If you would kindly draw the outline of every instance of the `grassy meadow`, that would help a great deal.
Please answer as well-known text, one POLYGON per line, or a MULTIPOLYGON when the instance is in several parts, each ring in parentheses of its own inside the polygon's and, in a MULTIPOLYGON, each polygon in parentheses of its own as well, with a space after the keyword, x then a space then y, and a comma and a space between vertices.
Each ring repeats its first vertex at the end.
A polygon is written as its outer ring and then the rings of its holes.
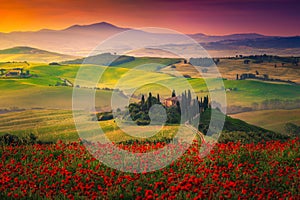
MULTIPOLYGON (((109 104, 113 88, 118 88, 125 95, 132 92, 132 88, 136 88, 131 101, 138 101, 142 93, 147 95, 150 90, 155 96, 158 92, 162 98, 170 97, 172 91, 170 88, 175 89, 178 95, 189 87, 194 89, 195 94, 201 97, 210 94, 205 81, 215 82, 211 79, 203 80, 188 64, 178 63, 178 59, 156 58, 137 58, 133 61, 110 67, 90 64, 72 64, 50 65, 48 63, 0 62, 0 68, 8 70, 18 67, 22 67, 26 70, 30 70, 32 77, 28 78, 0 78, 0 111, 5 114, 0 114, 0 133, 26 134, 31 132, 39 136, 41 140, 55 141, 59 138, 66 141, 69 140, 74 141, 78 138, 72 119, 71 111, 72 107, 72 96, 73 88, 65 86, 54 86, 58 83, 62 84, 64 78, 74 84, 76 75, 81 66, 87 74, 91 74, 95 71, 103 73, 102 77, 97 85, 100 89, 96 90, 96 94, 95 103, 98 110, 109 110, 111 109, 109 104), (175 70, 171 65, 176 65, 176 69, 182 75, 188 74, 192 78, 177 77, 171 71, 175 70), (19 112, 10 112, 6 113, 6 110, 19 112), (17 111, 21 109, 26 111, 17 111)), ((275 99, 281 102, 288 100, 300 99, 300 85, 284 84, 251 80, 234 80, 233 72, 237 73, 256 70, 259 66, 261 71, 271 69, 272 64, 266 64, 260 65, 256 64, 246 65, 239 60, 225 59, 220 59, 219 69, 223 76, 229 78, 224 80, 228 107, 236 106, 247 107, 259 106, 263 101, 275 99), (225 73, 225 68, 228 69, 225 73)), ((244 113, 233 115, 233 116, 262 127, 276 131, 283 131, 283 125, 291 119, 287 117, 280 118, 280 123, 275 120, 267 120, 271 117, 262 111, 258 111, 251 114, 244 113), (260 117, 253 117, 257 115, 260 117)), ((284 76, 293 80, 290 69, 286 69, 284 76)), ((92 88, 81 89, 88 94, 92 88)), ((213 87, 210 90, 220 89, 219 86, 213 87)), ((276 69, 283 73, 285 69, 276 69)), ((292 76, 297 76, 298 70, 292 76)), ((273 74, 272 69, 269 74, 273 74)))
MULTIPOLYGON (((201 78, 179 78, 169 74, 164 73, 160 70, 154 70, 154 65, 151 65, 146 71, 143 67, 136 69, 130 69, 130 63, 126 63, 118 66, 108 67, 93 65, 82 65, 71 64, 67 65, 51 66, 47 64, 37 63, 30 63, 29 66, 26 64, 20 64, 34 76, 27 79, 9 78, 11 79, 0 78, 1 100, 0 109, 12 107, 27 108, 36 108, 71 109, 72 88, 66 87, 55 87, 56 82, 62 82, 61 79, 66 79, 74 83, 76 74, 81 66, 91 71, 96 70, 103 71, 103 75, 97 86, 100 88, 118 88, 126 93, 139 85, 144 85, 137 89, 136 94, 146 94, 151 90, 154 94, 158 90, 161 96, 170 97, 170 90, 165 86, 173 87, 179 93, 185 89, 188 83, 194 90, 197 95, 202 96, 206 95, 208 92, 205 81, 201 78), (150 83, 145 85, 145 81, 150 83), (161 87, 159 84, 166 85, 161 87), (158 84, 153 84, 154 81, 158 84)), ((282 84, 267 82, 247 80, 238 81, 232 80, 224 80, 225 89, 231 88, 236 90, 226 91, 228 105, 249 106, 251 107, 253 103, 259 103, 267 99, 277 99, 281 100, 294 99, 300 99, 300 87, 297 85, 282 84)), ((8 69, 21 65, 17 63, 1 63, 0 68, 8 69)), ((101 96, 99 106, 101 106, 101 99, 108 97, 110 92, 100 90, 96 92, 101 96)), ((146 62, 145 57, 140 60, 138 59, 131 64, 133 66, 146 62)), ((163 60, 162 64, 167 61, 163 60)), ((212 89, 219 89, 217 88, 209 88, 212 89)), ((152 62, 158 62, 157 60, 152 62)))
MULTIPOLYGON (((26 110, 22 111, 8 112, 0 115, 0 133, 8 133, 22 137, 25 137, 31 133, 37 136, 40 141, 45 142, 56 142, 59 140, 66 142, 74 141, 78 141, 79 139, 72 115, 72 111, 68 110, 26 110)), ((135 140, 136 138, 126 134, 121 130, 113 120, 99 122, 101 127, 101 128, 105 134, 105 136, 101 134, 96 135, 94 139, 98 139, 102 137, 108 137, 112 141, 117 143, 122 141, 135 140)), ((148 138, 148 140, 158 140, 161 138, 172 138, 177 131, 178 127, 177 125, 168 125, 163 127, 159 131, 155 136, 148 138)), ((95 131, 89 124, 84 127, 84 131, 95 131)), ((145 129, 145 133, 147 136, 147 132, 151 132, 151 128, 147 127, 140 127, 145 129)), ((92 121, 89 123, 99 123, 96 121, 92 121)), ((133 130, 136 127, 132 127, 133 130)), ((90 118, 92 119, 92 115, 90 118)))

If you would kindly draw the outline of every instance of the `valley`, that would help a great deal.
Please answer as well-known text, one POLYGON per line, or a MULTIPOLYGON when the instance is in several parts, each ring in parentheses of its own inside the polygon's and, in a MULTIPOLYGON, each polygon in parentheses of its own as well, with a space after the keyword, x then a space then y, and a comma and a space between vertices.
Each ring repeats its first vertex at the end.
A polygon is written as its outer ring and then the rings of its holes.
MULTIPOLYGON (((49 111, 56 112, 59 117, 61 113, 70 113, 65 115, 67 123, 51 122, 57 129, 56 133, 61 134, 62 138, 78 138, 72 135, 77 132, 73 129, 68 127, 74 127, 71 117, 73 87, 85 87, 84 85, 78 86, 73 85, 78 71, 81 67, 89 71, 97 70, 104 73, 95 88, 85 88, 87 95, 91 90, 95 90, 96 111, 111 111, 109 103, 114 89, 118 89, 120 98, 137 85, 141 84, 150 79, 152 83, 144 85, 136 90, 130 98, 130 102, 136 102, 142 94, 146 94, 151 90, 156 96, 156 90, 160 94, 162 99, 169 97, 172 91, 161 84, 176 85, 175 91, 179 94, 185 90, 185 82, 192 86, 196 95, 200 97, 210 94, 205 84, 210 79, 203 79, 200 73, 189 64, 177 58, 134 57, 130 62, 125 60, 115 66, 108 66, 89 63, 81 64, 83 60, 72 61, 56 62, 59 60, 52 60, 47 63, 22 62, 14 61, 0 63, 0 68, 8 71, 18 67, 29 71, 32 76, 28 78, 10 77, 3 76, 0 80, 1 97, 0 110, 7 115, 14 115, 18 118, 17 123, 21 123, 22 125, 7 129, 8 125, 1 125, 0 133, 19 133, 25 130, 30 132, 43 133, 43 128, 32 127, 28 129, 22 123, 22 118, 16 116, 21 115, 26 116, 33 112, 45 112, 46 117, 49 111), (122 84, 118 83, 121 78, 122 84)), ((296 111, 300 106, 300 86, 296 84, 290 84, 273 81, 248 80, 236 80, 236 74, 256 73, 263 74, 268 73, 269 77, 291 80, 298 84, 300 69, 290 63, 283 64, 278 61, 255 63, 254 59, 245 65, 245 58, 219 58, 217 64, 219 70, 223 78, 227 100, 227 112, 233 116, 255 125, 279 132, 285 132, 284 124, 291 121, 286 117, 278 118, 280 123, 269 119, 274 109, 290 109, 285 111, 285 117, 292 111, 294 118, 300 118, 300 113, 296 111)), ((214 74, 209 67, 204 67, 202 73, 214 74)), ((22 49, 9 50, 10 53, 22 50, 22 49)), ((294 120, 295 124, 300 125, 300 121, 294 120)), ((95 57, 93 62, 98 62, 99 58, 95 57)), ((32 52, 44 52, 36 50, 32 52)))

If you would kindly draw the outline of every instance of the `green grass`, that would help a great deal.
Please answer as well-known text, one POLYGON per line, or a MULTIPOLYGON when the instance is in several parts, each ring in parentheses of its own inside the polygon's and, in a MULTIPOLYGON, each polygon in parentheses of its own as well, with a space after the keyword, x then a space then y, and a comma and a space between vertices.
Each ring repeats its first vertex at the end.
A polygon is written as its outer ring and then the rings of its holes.
POLYGON ((25 61, 30 62, 44 62, 48 63, 51 62, 58 62, 77 58, 79 57, 74 56, 61 54, 33 48, 29 47, 13 47, 15 48, 3 49, 5 50, 0 50, 0 61, 3 62, 12 62, 14 61, 21 62, 25 61))
MULTIPOLYGON (((48 109, 72 109, 72 96, 73 88, 60 86, 61 87, 49 86, 44 86, 25 83, 20 84, 20 82, 15 80, 0 80, 1 87, 5 89, 1 89, 0 98, 1 96, 0 109, 5 109, 15 107, 25 109, 39 108, 48 109)), ((96 107, 107 108, 111 98, 111 91, 101 90, 97 90, 95 98, 96 107)), ((88 94, 92 90, 88 89, 83 89, 81 94, 88 94)))
POLYGON ((157 67, 160 66, 166 66, 174 63, 178 61, 179 61, 179 59, 169 58, 151 58, 143 57, 139 57, 134 60, 135 61, 124 63, 123 64, 116 66, 112 66, 115 67, 119 67, 132 69, 133 68, 137 68, 142 69, 143 67, 147 67, 147 70, 157 70, 157 67))
POLYGON ((300 99, 300 85, 275 84, 277 83, 262 82, 249 80, 235 81, 237 80, 224 80, 225 88, 237 88, 237 91, 231 91, 226 93, 227 97, 227 102, 229 105, 248 106, 252 107, 252 103, 259 103, 265 100, 271 99, 288 100, 300 99))
MULTIPOLYGON (((5 135, 3 134, 8 133, 23 137, 31 133, 32 133, 38 137, 38 139, 44 142, 56 142, 57 140, 68 141, 75 141, 79 139, 79 136, 76 129, 73 118, 72 111, 66 110, 27 110, 25 111, 11 112, 0 114, 0 135, 5 135)), ((136 140, 134 139, 144 140, 137 137, 133 137, 123 132, 116 124, 112 119, 108 121, 96 122, 92 121, 88 122, 84 127, 84 131, 94 131, 93 126, 89 126, 89 123, 99 123, 105 135, 98 135, 94 138, 97 139, 107 136, 111 141, 118 142, 129 140, 136 140)), ((169 125, 164 127, 154 136, 148 139, 151 140, 156 140, 160 138, 172 138, 179 128, 175 125, 169 125)), ((138 127, 146 130, 145 134, 150 131, 151 131, 151 127, 138 127)))
MULTIPOLYGON (((29 70, 34 76, 27 79, 0 79, 0 95, 1 99, 0 108, 18 107, 23 108, 28 108, 37 107, 48 108, 69 109, 71 106, 72 89, 65 87, 49 87, 49 85, 54 85, 58 82, 61 82, 60 78, 67 79, 74 83, 77 72, 81 66, 84 68, 87 76, 93 74, 94 70, 104 72, 102 77, 97 87, 104 88, 118 88, 122 90, 126 93, 130 92, 132 88, 136 88, 135 95, 146 94, 151 91, 153 94, 160 93, 161 97, 169 97, 173 88, 179 94, 190 87, 194 88, 195 93, 200 97, 209 94, 204 80, 200 78, 192 78, 188 79, 175 77, 171 75, 162 73, 157 73, 152 67, 157 65, 151 65, 149 69, 145 67, 140 69, 129 69, 135 65, 146 63, 146 61, 167 63, 172 61, 172 59, 144 58, 139 58, 130 63, 126 63, 119 66, 108 67, 93 65, 75 65, 50 66, 46 64, 31 64, 24 69, 29 70)), ((251 106, 255 102, 259 103, 267 99, 278 99, 282 100, 291 99, 300 99, 300 86, 296 85, 278 84, 248 80, 239 81, 233 80, 224 80, 225 88, 237 88, 237 91, 226 92, 228 105, 251 106)), ((18 66, 18 63, 1 63, 0 68, 10 68, 18 66)), ((100 90, 99 95, 104 94, 106 99, 106 92, 100 90)), ((219 86, 213 86, 209 89, 218 89, 219 86)))
MULTIPOLYGON (((81 65, 75 64, 56 66, 50 66, 44 63, 31 63, 29 65, 22 63, 0 63, 0 68, 4 68, 8 69, 23 66, 25 70, 29 70, 33 77, 26 79, 17 78, 13 79, 0 78, 0 109, 19 108, 26 109, 39 108, 45 110, 16 112, 8 113, 0 115, 0 133, 6 133, 23 134, 31 132, 38 135, 40 139, 53 141, 59 138, 66 140, 72 140, 76 139, 77 135, 71 116, 73 88, 60 86, 49 86, 61 82, 60 78, 69 80, 74 83, 78 71, 81 67, 86 69, 86 76, 93 74, 94 70, 104 72, 102 78, 97 87, 104 88, 113 88, 117 87, 127 93, 136 88, 134 92, 135 96, 132 100, 135 100, 141 94, 147 94, 151 91, 153 95, 159 93, 162 99, 171 95, 171 90, 175 88, 177 95, 190 87, 194 88, 195 93, 200 97, 209 94, 204 80, 200 78, 179 78, 169 74, 162 73, 159 69, 160 64, 169 64, 175 61, 173 59, 153 58, 137 58, 135 61, 117 66, 108 67, 96 65, 81 65), (137 66, 143 66, 136 69, 132 69, 137 66), (10 122, 6 119, 14 119, 10 122), (159 64, 148 64, 150 62, 159 64), (49 119, 44 117, 49 115, 49 119)), ((248 80, 239 81, 233 80, 224 80, 225 88, 235 88, 238 90, 226 92, 228 105, 249 106, 256 102, 259 103, 268 99, 277 99, 281 100, 294 99, 300 99, 300 85, 279 84, 248 80)), ((277 115, 274 113, 266 114, 257 112, 246 117, 236 116, 252 124, 260 126, 264 128, 276 131, 283 131, 283 122, 288 122, 292 120, 287 113, 281 112, 284 117, 275 118, 273 124, 268 120, 277 115)), ((110 110, 110 100, 112 92, 107 90, 97 90, 96 95, 96 107, 105 110, 110 110)), ((109 131, 108 135, 116 141, 129 139, 130 137, 126 135, 121 135, 120 129, 119 130, 109 131)), ((211 90, 218 89, 220 86, 215 85, 214 78, 208 80, 212 85, 211 90)), ((173 128, 165 127, 163 134, 171 134, 173 128)), ((84 95, 91 91, 91 89, 82 89, 84 95)), ((106 126, 107 129, 111 129, 111 126, 106 126)))
POLYGON ((55 142, 59 139, 66 141, 73 141, 78 139, 78 137, 74 124, 71 111, 57 110, 26 110, 28 111, 15 112, 11 112, 0 115, 0 134, 10 133, 19 136, 26 136, 26 134, 32 133, 39 137, 37 138, 42 141, 53 141, 55 142))

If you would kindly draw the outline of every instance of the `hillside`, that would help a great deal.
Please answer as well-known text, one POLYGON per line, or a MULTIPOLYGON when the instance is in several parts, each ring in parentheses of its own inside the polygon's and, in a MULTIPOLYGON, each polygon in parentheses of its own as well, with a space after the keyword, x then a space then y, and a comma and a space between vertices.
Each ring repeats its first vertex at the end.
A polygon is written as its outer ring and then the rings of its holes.
POLYGON ((83 63, 88 64, 92 64, 108 66, 112 66, 119 65, 125 63, 130 62, 135 60, 135 58, 131 56, 125 56, 113 55, 109 53, 104 53, 102 54, 96 55, 78 59, 67 61, 61 62, 64 64, 81 64, 83 63))
POLYGON ((12 48, 0 50, 0 62, 26 61, 29 62, 59 62, 65 60, 78 58, 76 56, 66 55, 39 49, 25 46, 18 46, 12 48))
POLYGON ((286 110, 275 109, 273 110, 266 110, 247 112, 240 113, 231 115, 232 117, 241 119, 242 120, 255 125, 258 126, 263 127, 267 129, 272 130, 275 132, 287 133, 287 131, 285 128, 286 123, 292 123, 298 125, 300 125, 300 109, 286 110))
POLYGON ((126 55, 137 57, 152 57, 169 58, 179 58, 179 55, 177 55, 171 52, 164 50, 152 48, 143 48, 141 49, 135 50, 127 52, 126 55))
MULTIPOLYGON (((219 139, 220 142, 225 142, 240 141, 246 143, 253 142, 257 142, 273 140, 280 140, 284 141, 290 138, 288 135, 274 132, 248 123, 239 119, 236 119, 226 115, 224 125, 222 133, 219 139)), ((213 131, 214 124, 218 124, 218 119, 223 119, 224 114, 217 110, 213 110, 209 109, 201 114, 200 121, 199 130, 205 134, 206 134, 209 126, 211 122, 211 114, 213 111, 216 116, 215 120, 211 125, 213 131)))
POLYGON ((48 54, 59 55, 63 55, 61 54, 56 53, 43 50, 30 47, 22 46, 18 46, 16 47, 15 47, 7 49, 0 50, 0 54, 48 54))
POLYGON ((246 38, 238 40, 224 40, 213 42, 207 44, 203 44, 206 49, 235 49, 236 47, 240 47, 240 46, 253 48, 258 49, 264 49, 271 48, 282 49, 295 48, 299 48, 300 46, 300 36, 297 36, 293 37, 273 37, 253 38, 246 38))

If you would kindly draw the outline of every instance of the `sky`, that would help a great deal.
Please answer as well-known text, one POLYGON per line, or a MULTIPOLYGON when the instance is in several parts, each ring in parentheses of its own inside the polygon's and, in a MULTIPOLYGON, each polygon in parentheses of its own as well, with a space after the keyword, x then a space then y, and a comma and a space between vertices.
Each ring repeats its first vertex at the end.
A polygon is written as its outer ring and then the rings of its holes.
POLYGON ((184 33, 203 33, 211 35, 222 35, 236 33, 258 33, 268 35, 278 35, 283 36, 300 35, 300 5, 299 0, 83 0, 29 0, 25 1, 13 0, 0 0, 0 32, 25 31, 36 31, 42 29, 63 29, 75 24, 90 24, 104 21, 122 27, 136 28, 147 27, 159 27, 172 29, 184 33))

